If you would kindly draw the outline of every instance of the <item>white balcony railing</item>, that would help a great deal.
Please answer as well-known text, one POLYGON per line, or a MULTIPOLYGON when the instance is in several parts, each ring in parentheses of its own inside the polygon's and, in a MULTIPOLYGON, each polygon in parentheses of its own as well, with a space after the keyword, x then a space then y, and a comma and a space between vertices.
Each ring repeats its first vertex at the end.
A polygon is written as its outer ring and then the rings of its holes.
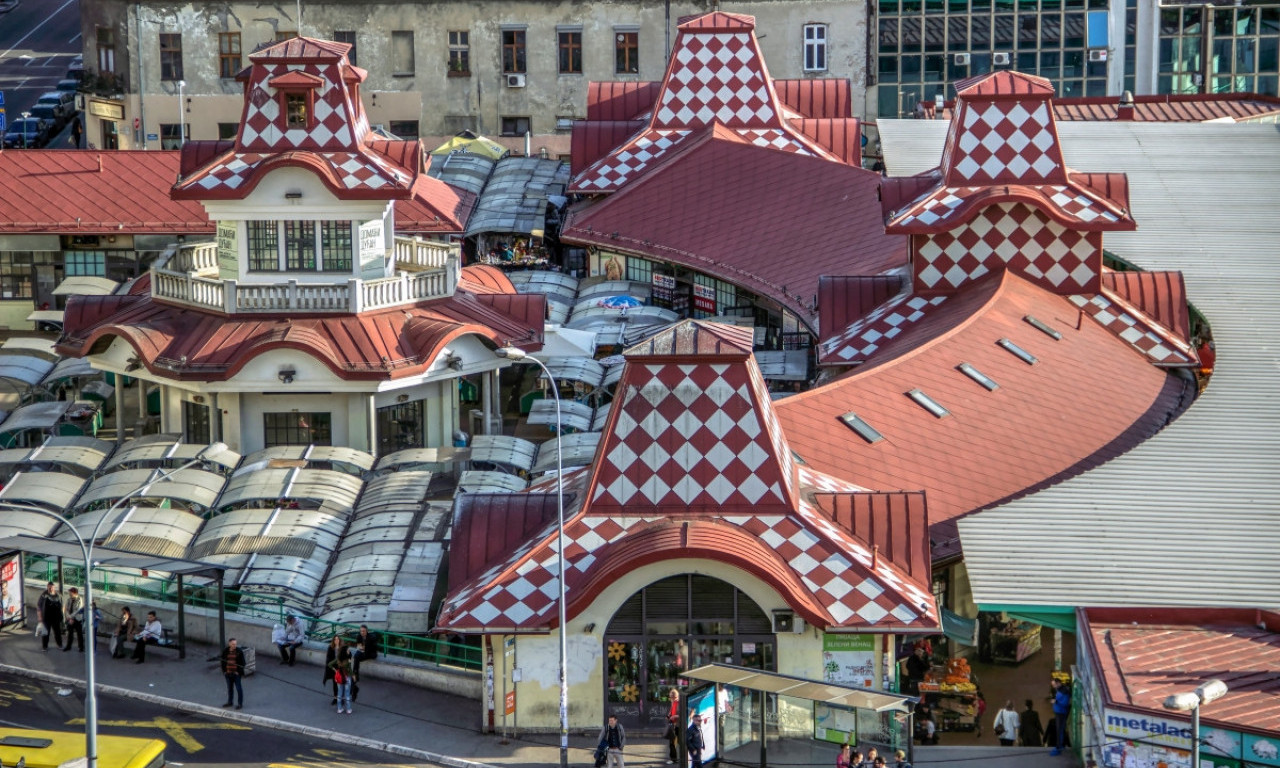
POLYGON ((157 263, 151 270, 152 294, 155 299, 206 308, 231 314, 250 313, 353 313, 392 307, 451 296, 456 288, 459 272, 457 247, 418 239, 396 238, 394 244, 397 274, 391 277, 367 280, 351 277, 332 282, 303 282, 283 276, 278 283, 240 283, 235 279, 218 279, 216 246, 210 242, 182 247, 168 259, 157 263))

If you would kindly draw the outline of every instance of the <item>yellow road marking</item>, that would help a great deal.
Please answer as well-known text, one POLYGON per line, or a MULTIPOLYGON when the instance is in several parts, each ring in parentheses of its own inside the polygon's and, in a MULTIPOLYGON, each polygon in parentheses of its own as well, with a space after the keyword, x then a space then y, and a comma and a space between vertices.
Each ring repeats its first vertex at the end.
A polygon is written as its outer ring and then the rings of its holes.
MULTIPOLYGON (((165 717, 158 717, 148 721, 131 721, 127 720, 99 721, 100 726, 128 727, 133 728, 157 728, 161 730, 190 754, 200 751, 205 747, 186 731, 199 729, 210 730, 251 730, 251 727, 230 723, 181 723, 165 717)), ((84 725, 84 718, 68 720, 67 725, 84 725)))
POLYGON ((39 689, 29 685, 18 683, 14 689, 0 689, 0 707, 7 707, 11 706, 13 702, 19 702, 32 701, 32 697, 26 695, 18 692, 18 688, 29 692, 39 692, 39 689))

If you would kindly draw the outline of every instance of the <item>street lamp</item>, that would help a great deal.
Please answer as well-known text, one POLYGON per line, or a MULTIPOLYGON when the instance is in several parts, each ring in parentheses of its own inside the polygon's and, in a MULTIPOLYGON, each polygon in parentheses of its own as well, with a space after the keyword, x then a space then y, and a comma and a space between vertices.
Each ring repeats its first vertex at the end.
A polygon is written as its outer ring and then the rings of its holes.
POLYGON ((22 111, 21 115, 23 119, 23 127, 22 131, 23 145, 24 149, 28 148, 27 139, 27 132, 29 125, 27 122, 31 115, 31 111, 22 111))
POLYGON ((179 472, 228 450, 226 443, 212 443, 189 461, 178 467, 162 472, 159 476, 121 497, 104 512, 97 522, 89 539, 85 539, 70 520, 58 513, 35 506, 8 502, 0 502, 0 508, 36 513, 55 519, 67 527, 75 538, 81 549, 85 564, 84 605, 85 615, 88 619, 91 642, 90 652, 85 654, 86 695, 85 710, 86 768, 97 768, 97 722, 96 669, 94 647, 97 637, 93 633, 92 606, 93 600, 92 593, 93 551, 104 522, 126 502, 148 492, 153 485, 168 480, 179 472))
POLYGON ((530 356, 522 349, 508 346, 494 350, 497 356, 514 361, 532 362, 539 366, 548 378, 554 396, 556 417, 556 439, 557 477, 556 488, 558 519, 557 557, 558 579, 558 616, 560 632, 559 649, 560 697, 559 706, 560 728, 560 767, 568 767, 568 695, 567 672, 567 641, 564 552, 564 533, 565 527, 562 452, 562 438, 563 428, 560 398, 557 382, 545 364, 536 358, 530 356))
POLYGON ((1205 682, 1196 688, 1194 692, 1186 692, 1170 695, 1163 703, 1164 708, 1177 711, 1190 711, 1192 720, 1192 768, 1200 768, 1200 708, 1204 705, 1216 700, 1228 693, 1228 686, 1220 680, 1214 679, 1205 682))

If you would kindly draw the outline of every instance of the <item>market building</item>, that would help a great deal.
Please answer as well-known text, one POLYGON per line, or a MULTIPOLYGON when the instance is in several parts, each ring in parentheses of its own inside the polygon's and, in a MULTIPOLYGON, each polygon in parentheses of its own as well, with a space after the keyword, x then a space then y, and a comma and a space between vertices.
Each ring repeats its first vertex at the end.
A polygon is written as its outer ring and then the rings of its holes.
MULTIPOLYGON (((812 469, 795 456, 782 432, 754 357, 749 330, 689 319, 628 350, 619 389, 592 464, 564 477, 566 626, 557 626, 557 483, 546 479, 521 494, 469 494, 459 499, 451 544, 449 591, 437 622, 437 630, 483 635, 495 671, 494 700, 511 696, 515 707, 501 727, 545 731, 558 723, 558 640, 563 631, 569 648, 570 728, 597 726, 601 713, 616 715, 627 727, 661 731, 667 719, 667 691, 683 683, 679 673, 713 661, 893 691, 895 636, 937 633, 940 619, 928 587, 927 512, 919 493, 872 493, 812 469), (841 664, 825 669, 848 649, 859 655, 856 681, 841 664)), ((798 720, 811 734, 812 712, 798 720)))
POLYGON ((419 141, 382 140, 372 133, 358 93, 366 74, 347 60, 345 44, 296 37, 253 53, 243 79, 244 117, 235 140, 190 142, 184 146, 172 198, 200 204, 216 229, 218 241, 181 247, 159 260, 123 294, 77 298, 68 303, 62 352, 88 357, 96 368, 160 386, 161 431, 181 433, 193 442, 222 440, 244 453, 284 444, 338 445, 381 453, 412 447, 451 445, 459 428, 458 377, 481 374, 486 415, 496 395, 494 347, 517 342, 535 349, 541 344, 545 306, 541 296, 520 296, 501 273, 484 267, 461 269, 457 246, 436 240, 394 237, 398 207, 461 232, 468 207, 462 192, 424 174, 427 161, 419 141))

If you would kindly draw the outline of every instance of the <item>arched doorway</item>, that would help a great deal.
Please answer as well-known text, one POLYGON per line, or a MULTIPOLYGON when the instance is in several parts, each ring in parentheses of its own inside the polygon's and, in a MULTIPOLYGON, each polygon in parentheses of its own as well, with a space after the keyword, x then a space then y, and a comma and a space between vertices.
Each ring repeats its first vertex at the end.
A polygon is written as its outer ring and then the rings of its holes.
POLYGON ((687 574, 669 577, 648 585, 631 596, 612 617, 605 634, 605 715, 616 715, 624 726, 649 731, 663 731, 668 708, 667 692, 680 683, 679 673, 712 662, 728 663, 772 671, 776 670, 776 641, 769 616, 748 596, 729 583, 707 576, 687 574))

